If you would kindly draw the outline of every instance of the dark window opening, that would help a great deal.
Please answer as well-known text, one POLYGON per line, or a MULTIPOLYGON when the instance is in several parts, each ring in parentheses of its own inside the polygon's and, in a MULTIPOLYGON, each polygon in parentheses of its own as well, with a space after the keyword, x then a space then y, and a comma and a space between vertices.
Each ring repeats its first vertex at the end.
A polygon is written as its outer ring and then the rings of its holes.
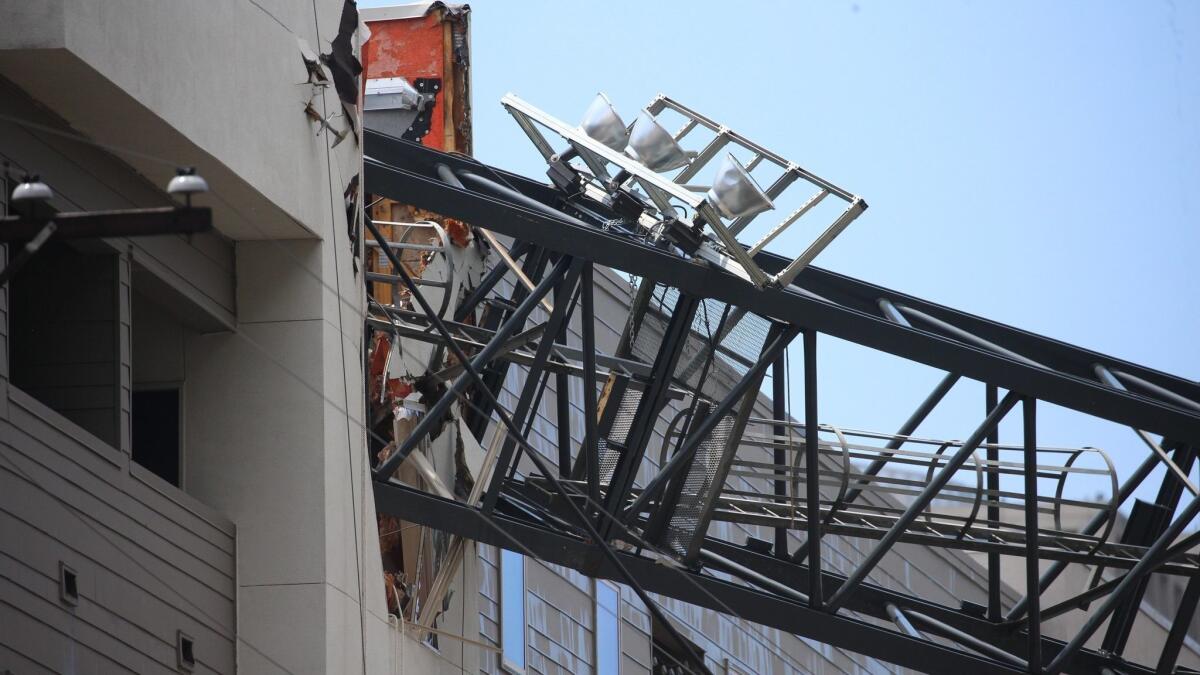
POLYGON ((133 460, 176 487, 180 487, 180 393, 178 389, 134 391, 132 396, 131 435, 133 460))
MULTIPOLYGON (((62 242, 50 241, 10 280, 9 337, 9 370, 12 384, 110 445, 118 446, 118 371, 117 268, 115 255, 86 253, 62 242)), ((10 244, 10 252, 23 244, 10 244)))

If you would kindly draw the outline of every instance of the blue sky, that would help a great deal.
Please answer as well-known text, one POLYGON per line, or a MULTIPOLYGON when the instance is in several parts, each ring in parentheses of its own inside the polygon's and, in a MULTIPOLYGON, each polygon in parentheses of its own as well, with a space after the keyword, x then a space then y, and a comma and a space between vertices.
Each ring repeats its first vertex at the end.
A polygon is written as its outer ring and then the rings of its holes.
MULTIPOLYGON (((488 162, 532 176, 545 175, 542 160, 497 101, 508 91, 573 124, 599 89, 607 93, 628 120, 658 92, 664 92, 867 199, 871 208, 816 260, 817 265, 1187 378, 1200 378, 1197 254, 1200 238, 1200 2, 1080 2, 1076 3, 892 2, 510 2, 472 1, 472 73, 476 156, 488 162)), ((884 431, 895 430, 942 373, 825 337, 821 345, 822 421, 884 431)), ((1038 434, 1045 443, 1105 448, 1124 476, 1147 452, 1130 430, 1041 404, 1038 434)), ((963 439, 981 419, 982 385, 962 382, 919 433, 963 439)), ((791 230, 770 247, 776 252, 799 254, 813 233, 791 230)), ((793 348, 793 406, 800 412, 799 344, 793 348)), ((1020 440, 1019 410, 1002 426, 1002 440, 1020 440)), ((1091 483, 1070 488, 1077 495, 1099 488, 1091 483)), ((1152 499, 1153 476, 1139 496, 1152 499)))

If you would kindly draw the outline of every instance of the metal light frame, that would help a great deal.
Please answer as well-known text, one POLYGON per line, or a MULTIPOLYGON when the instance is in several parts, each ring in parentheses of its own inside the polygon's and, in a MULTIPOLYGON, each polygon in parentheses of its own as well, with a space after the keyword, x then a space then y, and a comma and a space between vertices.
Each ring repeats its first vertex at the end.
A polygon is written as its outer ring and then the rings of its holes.
MULTIPOLYGON (((698 214, 722 246, 720 251, 702 246, 699 255, 761 287, 769 284, 786 286, 853 221, 868 207, 864 200, 666 96, 659 94, 645 110, 654 116, 669 108, 689 120, 674 136, 677 143, 698 127, 707 128, 717 135, 672 179, 649 169, 637 161, 591 138, 578 127, 565 123, 510 93, 502 98, 501 104, 514 118, 548 163, 561 156, 539 128, 544 128, 565 140, 589 169, 592 178, 587 187, 588 196, 599 198, 605 194, 604 184, 610 181, 609 165, 614 165, 643 189, 660 213, 676 214, 670 200, 674 199, 692 209, 692 215, 678 214, 678 219, 690 227, 698 214), (749 151, 754 157, 745 167, 749 173, 763 161, 781 168, 783 174, 764 191, 773 202, 798 180, 803 180, 818 188, 817 193, 771 228, 763 238, 748 250, 736 238, 757 216, 740 217, 727 222, 704 196, 702 191, 686 182, 707 167, 730 145, 749 151), (782 269, 771 274, 763 270, 752 258, 830 194, 848 203, 845 210, 817 236, 807 248, 782 269)), ((643 214, 640 224, 654 234, 660 234, 661 222, 643 214)))

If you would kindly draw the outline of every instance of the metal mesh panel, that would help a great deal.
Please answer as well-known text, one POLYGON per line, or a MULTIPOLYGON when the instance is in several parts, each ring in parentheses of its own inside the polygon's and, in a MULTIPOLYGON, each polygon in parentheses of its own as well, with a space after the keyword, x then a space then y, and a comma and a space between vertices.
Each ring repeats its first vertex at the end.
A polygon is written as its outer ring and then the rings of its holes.
POLYGON ((608 483, 611 479, 613 473, 619 458, 619 453, 615 450, 609 447, 608 442, 606 438, 600 438, 597 443, 598 447, 599 465, 600 474, 599 481, 602 483, 608 483))
POLYGON ((626 443, 642 393, 641 391, 627 388, 621 399, 608 437, 611 441, 622 445, 626 443))
POLYGON ((651 292, 651 299, 645 312, 640 316, 631 313, 630 318, 633 337, 630 344, 633 357, 646 362, 653 362, 665 333, 668 320, 675 308, 679 295, 677 289, 656 284, 651 292))
MULTIPOLYGON (((703 387, 705 396, 722 399, 734 379, 746 373, 750 364, 757 362, 771 324, 767 319, 751 313, 743 314, 725 303, 711 299, 703 299, 693 318, 691 328, 682 348, 678 366, 673 376, 677 384, 693 390, 703 387), (699 381, 706 361, 710 359, 714 340, 717 346, 715 363, 704 382, 699 381)), ((654 360, 679 297, 678 289, 655 284, 646 311, 640 316, 631 315, 631 351, 637 359, 649 362, 654 360)))
POLYGON ((641 390, 626 389, 618 405, 609 434, 598 439, 598 448, 600 475, 599 481, 606 484, 610 481, 621 454, 619 450, 610 446, 610 442, 623 446, 627 440, 642 394, 641 390))
MULTIPOLYGON (((678 361, 672 376, 673 384, 715 404, 728 396, 734 384, 758 361, 770 330, 771 321, 754 314, 742 312, 720 301, 706 298, 700 302, 683 343, 678 361)), ((684 477, 675 507, 666 521, 660 542, 679 555, 687 556, 697 536, 703 536, 708 516, 706 512, 711 499, 722 487, 731 457, 738 444, 729 442, 737 426, 736 413, 729 413, 722 418, 707 437, 701 439, 693 461, 684 477)), ((631 351, 635 358, 647 362, 655 360, 680 297, 677 289, 657 284, 652 289, 645 311, 630 315, 631 351)), ((619 427, 626 403, 633 403, 628 411, 631 418, 636 406, 628 391, 621 403, 621 408, 611 436, 615 441, 628 435, 628 427, 619 427)), ((679 431, 687 436, 687 428, 679 431)))
POLYGON ((705 503, 710 493, 721 486, 714 484, 722 462, 722 456, 735 422, 734 415, 727 415, 719 421, 710 435, 701 442, 684 481, 678 500, 664 534, 664 544, 671 550, 680 555, 685 555, 695 537, 702 535, 699 531, 705 503))
MULTIPOLYGON (((755 314, 745 314, 721 341, 721 347, 734 353, 751 363, 757 362, 764 346, 770 326, 769 320, 755 314)), ((739 376, 747 372, 748 368, 745 364, 718 351, 718 357, 728 366, 737 372, 739 376)))

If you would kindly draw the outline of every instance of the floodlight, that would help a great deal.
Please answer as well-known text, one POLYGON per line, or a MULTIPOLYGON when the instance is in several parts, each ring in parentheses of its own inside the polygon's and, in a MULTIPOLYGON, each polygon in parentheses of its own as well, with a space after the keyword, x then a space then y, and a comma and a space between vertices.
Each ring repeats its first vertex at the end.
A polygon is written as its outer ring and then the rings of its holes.
MULTIPOLYGON (((580 125, 566 123, 509 93, 500 101, 549 164, 553 185, 573 198, 580 195, 607 204, 626 225, 645 233, 654 243, 666 238, 686 255, 718 265, 760 287, 790 284, 804 268, 868 207, 863 199, 663 94, 657 95, 623 134, 621 121, 607 98, 600 94, 592 103, 580 125), (771 274, 756 263, 753 257, 828 197, 844 200, 846 208, 821 230, 796 258, 771 274), (756 236, 757 242, 748 248, 739 241, 739 236, 754 236, 749 229, 758 215, 783 204, 789 186, 799 183, 818 188, 814 195, 756 236), (765 191, 749 173, 765 163, 776 177, 765 191), (676 133, 668 132, 661 123, 678 115, 685 121, 676 133), (694 185, 692 178, 711 171, 717 169, 711 185, 694 185), (570 146, 560 154, 553 151, 557 142, 547 132, 566 141, 570 146), (564 164, 577 156, 587 168, 573 168, 564 164), (748 159, 744 167, 735 156, 748 159), (703 139, 691 134, 698 129, 703 139)), ((820 216, 803 221, 823 220, 820 216)))
POLYGON ((604 93, 599 93, 588 108, 580 125, 581 129, 591 138, 618 152, 624 150, 629 141, 629 133, 626 125, 622 120, 604 93))
POLYGON ((706 194, 707 201, 717 208, 721 215, 729 219, 751 216, 774 208, 773 203, 749 173, 732 154, 727 154, 718 170, 711 187, 706 194))
POLYGON ((668 131, 664 129, 648 111, 643 110, 633 125, 625 153, 655 172, 662 172, 685 166, 689 161, 688 156, 668 131))
POLYGON ((41 202, 48 201, 54 197, 53 192, 49 186, 40 180, 40 177, 36 175, 26 175, 13 191, 11 195, 11 201, 14 203, 20 203, 41 202))

